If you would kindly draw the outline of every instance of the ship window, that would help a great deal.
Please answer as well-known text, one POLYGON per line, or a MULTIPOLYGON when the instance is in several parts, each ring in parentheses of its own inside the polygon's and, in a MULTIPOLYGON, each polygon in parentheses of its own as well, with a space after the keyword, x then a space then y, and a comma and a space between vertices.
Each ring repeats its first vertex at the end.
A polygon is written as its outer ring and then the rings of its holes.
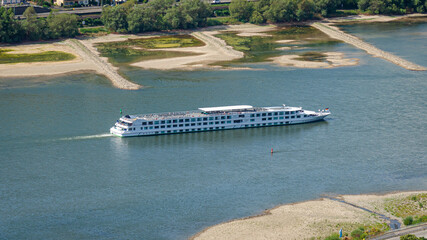
POLYGON ((242 120, 234 120, 234 123, 238 123, 242 122, 242 120))
POLYGON ((185 124, 186 127, 190 125, 191 124, 185 124))
POLYGON ((298 114, 297 118, 301 118, 300 114, 299 116, 298 114))
POLYGON ((216 121, 215 124, 219 124, 219 121, 216 121))
POLYGON ((226 127, 221 127, 221 129, 224 129, 226 127))
POLYGON ((289 115, 289 114, 288 110, 286 113, 285 111, 285 115, 289 115))
POLYGON ((191 126, 195 126, 196 124, 195 123, 191 123, 191 126))
POLYGON ((250 119, 251 122, 254 122, 256 120, 254 119, 250 119))
POLYGON ((216 129, 219 129, 219 127, 216 127, 216 129))
POLYGON ((231 119, 231 116, 227 116, 227 119, 231 119))
POLYGON ((199 124, 199 126, 203 124, 201 123, 197 123, 198 126, 199 124))
POLYGON ((279 115, 283 115, 283 112, 279 112, 279 115))
POLYGON ((289 116, 286 116, 285 119, 289 119, 289 116))
POLYGON ((227 123, 231 123, 231 121, 227 121, 227 123))
POLYGON ((191 122, 195 122, 196 120, 196 118, 192 118, 191 121, 191 122))
POLYGON ((189 122, 191 120, 189 119, 185 119, 185 122, 189 122))
POLYGON ((278 115, 278 112, 275 112, 274 115, 278 115))
POLYGON ((207 121, 209 119, 207 118, 203 118, 203 121, 207 121))
POLYGON ((202 118, 198 118, 197 121, 202 121, 202 118))
POLYGON ((167 123, 171 123, 171 120, 167 120, 167 123))
POLYGON ((159 124, 159 121, 155 121, 154 124, 159 124))
POLYGON ((262 113, 262 116, 266 116, 266 113, 262 113))
POLYGON ((213 125, 214 123, 213 122, 209 122, 209 125, 213 125))
POLYGON ((147 125, 147 122, 142 122, 142 125, 147 125))
POLYGON ((256 114, 256 117, 260 117, 260 114, 256 114))
POLYGON ((204 122, 203 125, 207 125, 207 122, 204 122))
POLYGON ((268 116, 272 116, 272 113, 268 113, 268 116))
POLYGON ((201 128, 196 129, 199 131, 201 131, 201 128))
POLYGON ((251 114, 250 117, 254 117, 255 115, 256 114, 251 114))
POLYGON ((241 118, 244 118, 245 116, 246 115, 242 114, 238 116, 241 118))
POLYGON ((271 116, 269 119, 268 117, 268 120, 272 120, 271 116))
POLYGON ((167 125, 167 128, 171 128, 171 125, 167 125))
POLYGON ((225 119, 225 116, 221 116, 221 119, 225 119))
POLYGON ((262 118, 262 121, 265 121, 266 119, 267 118, 262 118))
POLYGON ((221 124, 225 124, 225 121, 221 121, 221 124))
POLYGON ((188 132, 191 130, 187 129, 184 131, 188 132))
POLYGON ((279 117, 279 119, 284 119, 284 117, 279 117))
POLYGON ((179 122, 182 123, 183 121, 183 119, 179 119, 179 122))
POLYGON ((168 129, 167 133, 171 133, 170 129, 169 131, 168 129))
POLYGON ((215 128, 211 127, 209 129, 211 130, 215 128))
POLYGON ((272 125, 272 123, 268 123, 268 125, 272 125))
POLYGON ((152 125, 150 128, 149 126, 149 129, 153 129, 152 125))
POLYGON ((213 120, 214 118, 213 117, 209 117, 209 120, 213 120))
POLYGON ((163 126, 162 124, 161 128, 165 128, 164 124, 163 126))
POLYGON ((176 131, 178 130, 173 130, 174 133, 178 132, 176 131))
POLYGON ((165 121, 161 121, 161 124, 165 124, 165 121))
POLYGON ((307 115, 304 115, 304 117, 307 117, 307 115))
POLYGON ((177 123, 177 120, 173 120, 173 123, 177 123))
POLYGON ((181 130, 178 131, 183 132, 182 128, 181 130))
POLYGON ((289 124, 289 121, 284 122, 287 124, 289 124))
POLYGON ((155 126, 155 129, 158 129, 159 127, 160 126, 155 126))
POLYGON ((153 122, 151 121, 147 123, 150 125, 153 125, 153 122))
POLYGON ((291 116, 291 118, 295 118, 295 116, 291 116))
POLYGON ((160 132, 156 131, 155 130, 155 134, 158 134, 160 132))
POLYGON ((292 111, 291 110, 291 114, 294 114, 296 112, 292 111))
POLYGON ((179 124, 179 127, 183 127, 184 125, 183 124, 179 124))
POLYGON ((147 128, 149 127, 144 127, 145 130, 149 129, 147 128))
POLYGON ((260 126, 260 124, 256 124, 256 126, 260 126))
POLYGON ((218 120, 218 117, 215 117, 215 120, 218 120))
POLYGON ((264 123, 261 125, 266 126, 266 124, 264 123))
POLYGON ((276 120, 279 118, 277 117, 272 118, 275 120, 276 120))
POLYGON ((173 127, 177 127, 179 125, 174 124, 176 125, 173 125, 173 127))
POLYGON ((141 131, 143 128, 144 127, 141 127, 141 131))

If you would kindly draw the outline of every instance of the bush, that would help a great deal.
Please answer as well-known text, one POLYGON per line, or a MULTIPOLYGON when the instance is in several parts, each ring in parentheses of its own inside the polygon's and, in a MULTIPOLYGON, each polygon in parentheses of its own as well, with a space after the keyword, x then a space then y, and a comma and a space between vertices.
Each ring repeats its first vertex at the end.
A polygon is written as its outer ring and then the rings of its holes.
POLYGON ((357 229, 351 232, 351 236, 354 238, 359 239, 361 237, 364 232, 363 230, 359 228, 360 229, 357 229))
POLYGON ((426 240, 424 239, 426 238, 422 237, 419 238, 414 235, 410 234, 406 234, 408 235, 401 236, 400 239, 401 240, 426 240))
POLYGON ((411 216, 406 217, 403 221, 403 222, 406 226, 414 224, 413 223, 413 217, 411 216))
POLYGON ((339 236, 339 234, 335 233, 325 238, 325 240, 341 240, 339 236))

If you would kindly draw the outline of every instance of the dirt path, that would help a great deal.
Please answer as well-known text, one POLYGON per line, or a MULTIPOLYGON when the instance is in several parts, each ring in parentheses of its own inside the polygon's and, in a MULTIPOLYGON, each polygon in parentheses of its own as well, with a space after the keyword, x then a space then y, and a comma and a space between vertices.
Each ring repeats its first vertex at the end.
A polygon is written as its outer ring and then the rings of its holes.
POLYGON ((381 50, 372 45, 367 43, 356 37, 349 34, 343 32, 336 27, 329 24, 316 22, 311 25, 318 29, 331 37, 345 42, 363 50, 372 55, 376 57, 379 57, 391 62, 406 69, 416 71, 423 71, 427 70, 425 67, 418 65, 403 59, 390 53, 381 50))
POLYGON ((124 78, 118 74, 116 69, 109 63, 100 58, 97 54, 96 50, 92 47, 87 45, 82 41, 74 39, 68 39, 67 44, 71 46, 81 57, 90 61, 97 67, 97 72, 106 76, 112 82, 115 87, 122 89, 131 90, 135 90, 141 88, 141 86, 137 84, 131 82, 124 78))

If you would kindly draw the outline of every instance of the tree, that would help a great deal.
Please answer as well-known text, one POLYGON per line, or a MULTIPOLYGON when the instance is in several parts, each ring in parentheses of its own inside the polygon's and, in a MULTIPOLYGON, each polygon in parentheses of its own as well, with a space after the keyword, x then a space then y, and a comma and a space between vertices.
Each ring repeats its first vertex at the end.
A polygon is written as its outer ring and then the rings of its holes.
POLYGON ((300 21, 309 20, 307 19, 312 19, 316 11, 316 6, 313 0, 300 0, 300 2, 298 4, 298 9, 296 13, 297 20, 300 21))
POLYGON ((104 24, 105 28, 106 28, 111 31, 123 33, 128 31, 127 14, 127 8, 119 5, 113 7, 109 6, 103 8, 102 11, 101 15, 101 19, 104 24))
POLYGON ((47 20, 48 33, 45 34, 51 39, 55 39, 63 37, 73 37, 77 35, 78 35, 78 18, 76 15, 72 14, 61 14, 55 15, 51 13, 48 17, 47 20))
POLYGON ((23 33, 22 28, 19 22, 17 22, 14 18, 14 14, 12 10, 12 8, 7 9, 3 7, 0 7, 0 42, 13 43, 14 43, 22 41, 23 37, 23 33))
POLYGON ((188 20, 187 23, 187 28, 190 28, 206 26, 207 20, 208 17, 212 15, 212 10, 210 5, 202 1, 198 0, 183 0, 180 5, 182 6, 184 13, 186 16, 184 17, 188 20))
POLYGON ((233 0, 230 4, 229 6, 230 16, 238 20, 243 22, 247 22, 249 21, 252 14, 252 3, 247 1, 248 0, 233 0))
POLYGON ((297 20, 297 16, 296 15, 298 7, 295 1, 293 0, 271 0, 271 4, 269 9, 264 13, 264 17, 269 21, 272 22, 276 22, 293 21, 297 20))
POLYGON ((316 0, 316 6, 318 7, 318 11, 320 12, 323 17, 328 16, 328 14, 335 13, 337 8, 340 4, 340 0, 316 0))
POLYGON ((37 16, 35 9, 32 7, 28 7, 23 14, 23 17, 26 19, 22 21, 22 26, 23 30, 25 33, 25 38, 33 41, 40 40, 43 36, 46 26, 46 21, 42 20, 38 21, 37 16))

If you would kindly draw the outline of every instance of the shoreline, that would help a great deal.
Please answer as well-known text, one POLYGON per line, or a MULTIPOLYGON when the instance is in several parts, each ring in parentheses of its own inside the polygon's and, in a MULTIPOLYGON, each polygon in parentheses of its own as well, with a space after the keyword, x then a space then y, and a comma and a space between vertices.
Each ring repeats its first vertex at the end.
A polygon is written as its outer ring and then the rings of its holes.
POLYGON ((324 196, 316 199, 279 205, 264 211, 260 214, 231 220, 210 226, 188 238, 192 240, 213 239, 310 239, 327 236, 334 232, 337 233, 341 227, 345 233, 349 233, 361 225, 368 224, 382 223, 383 221, 369 213, 360 209, 360 207, 382 214, 392 219, 396 219, 403 225, 401 219, 392 215, 384 209, 380 209, 380 206, 384 207, 384 201, 387 199, 397 199, 407 197, 414 194, 427 194, 427 190, 410 190, 406 191, 396 191, 380 193, 375 193, 347 195, 334 195, 333 198, 345 201, 345 203, 329 199, 330 196, 324 196), (359 206, 353 207, 348 204, 349 203, 359 206))
MULTIPOLYGON (((155 49, 161 51, 177 51, 195 53, 199 55, 142 61, 131 64, 142 69, 175 70, 231 70, 235 68, 215 65, 215 62, 230 61, 244 57, 244 53, 236 50, 214 35, 223 32, 236 32, 240 36, 258 36, 269 37, 268 32, 280 26, 292 26, 296 24, 282 23, 275 25, 259 25, 247 24, 214 26, 197 29, 193 31, 185 30, 174 31, 170 33, 156 32, 137 34, 114 34, 81 40, 77 39, 69 39, 56 42, 26 42, 22 44, 0 44, 0 49, 5 48, 12 49, 18 53, 30 53, 54 50, 61 51, 73 54, 77 58, 67 61, 58 61, 5 64, 0 64, 0 76, 5 78, 22 77, 52 76, 64 74, 71 74, 93 71, 110 79, 113 87, 124 89, 138 89, 144 87, 127 80, 117 73, 118 68, 109 63, 107 58, 101 56, 95 47, 95 43, 117 41, 125 41, 131 38, 144 38, 172 34, 190 34, 204 42, 206 46, 196 47, 161 49, 155 49), (75 48, 80 44, 89 51, 75 48)), ((285 67, 316 68, 325 68, 358 65, 357 59, 346 59, 342 53, 326 53, 328 58, 326 62, 322 63, 311 61, 302 61, 291 55, 284 55, 271 59, 273 64, 285 67)), ((370 22, 386 22, 400 20, 409 20, 415 17, 427 17, 427 14, 412 14, 399 16, 383 16, 379 15, 367 16, 360 15, 326 19, 330 24, 370 22)), ((314 21, 297 24, 311 25, 314 21)), ((236 69, 248 69, 248 68, 237 67, 236 69)))

